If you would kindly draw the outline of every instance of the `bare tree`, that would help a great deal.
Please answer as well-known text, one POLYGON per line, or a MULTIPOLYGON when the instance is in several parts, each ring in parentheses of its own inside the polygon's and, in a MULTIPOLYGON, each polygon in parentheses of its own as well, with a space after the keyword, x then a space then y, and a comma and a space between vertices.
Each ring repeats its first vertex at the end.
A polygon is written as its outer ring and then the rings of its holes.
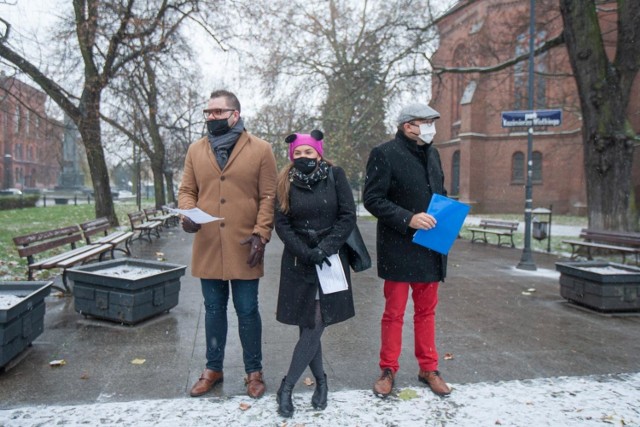
POLYGON ((258 136, 271 143, 278 167, 281 168, 290 162, 288 155, 288 145, 284 141, 287 136, 292 133, 299 132, 304 133, 319 127, 318 120, 305 113, 305 103, 301 100, 300 95, 301 88, 296 88, 292 92, 289 97, 269 104, 262 107, 252 119, 248 120, 250 131, 258 136))
POLYGON ((372 146, 381 142, 387 137, 385 118, 388 106, 398 94, 408 89, 414 91, 417 98, 427 98, 428 84, 417 72, 428 65, 422 56, 424 46, 429 44, 432 34, 414 28, 430 19, 428 0, 365 1, 331 0, 320 2, 310 2, 299 0, 280 0, 252 6, 244 13, 256 22, 253 26, 267 30, 248 34, 266 48, 264 56, 257 56, 257 69, 265 81, 267 95, 283 93, 287 96, 298 96, 307 102, 309 115, 318 114, 328 142, 325 149, 328 157, 344 166, 351 180, 356 180, 363 169, 367 153, 372 146), (291 92, 291 87, 303 89, 299 93, 291 92))
POLYGON ((606 2, 609 7, 617 6, 617 36, 613 60, 608 57, 598 14, 598 1, 561 0, 560 4, 564 25, 564 34, 571 64, 578 89, 583 120, 583 138, 590 227, 615 230, 629 230, 638 225, 630 221, 630 205, 631 183, 634 143, 638 138, 631 125, 627 114, 632 86, 640 68, 640 2, 619 0, 606 2))
POLYGON ((108 172, 102 142, 100 113, 103 91, 123 68, 134 59, 151 52, 160 52, 166 49, 169 41, 187 19, 198 19, 199 7, 203 1, 193 0, 157 0, 144 2, 133 0, 73 0, 72 29, 67 33, 68 37, 62 41, 76 60, 82 72, 81 83, 65 89, 64 85, 70 82, 50 77, 45 67, 40 67, 28 59, 28 55, 19 52, 11 43, 10 32, 11 26, 7 23, 6 30, 0 39, 0 56, 29 76, 75 123, 80 133, 91 169, 91 176, 96 198, 96 216, 107 216, 114 225, 118 222, 114 209, 110 189, 108 172))
POLYGON ((173 172, 167 161, 167 143, 164 139, 171 137, 170 129, 175 132, 175 123, 178 118, 190 115, 188 109, 197 109, 183 93, 182 85, 198 81, 200 77, 193 69, 191 54, 188 44, 182 37, 176 36, 167 52, 151 53, 140 56, 131 62, 112 87, 113 101, 110 105, 111 117, 103 115, 103 119, 112 126, 127 136, 129 141, 138 146, 149 159, 153 177, 156 208, 166 204, 165 191, 165 181, 170 191, 170 201, 174 201, 173 188, 173 172))
MULTIPOLYGON (((575 112, 582 122, 589 225, 593 228, 615 230, 631 230, 638 226, 632 214, 635 209, 630 199, 634 145, 639 140, 629 121, 628 110, 632 84, 636 80, 640 66, 640 45, 637 41, 640 36, 640 3, 619 0, 603 1, 561 0, 559 4, 552 0, 540 0, 536 6, 537 17, 546 16, 548 21, 536 20, 536 31, 546 39, 536 46, 535 54, 539 61, 549 68, 536 70, 536 83, 554 79, 574 79, 578 94, 559 91, 547 102, 575 112), (607 19, 618 19, 613 28, 602 29, 600 19, 605 15, 609 15, 607 19), (560 58, 566 54, 557 49, 567 49, 571 70, 564 70, 560 58), (609 45, 614 46, 615 56, 611 59, 606 52, 609 45), (554 54, 553 60, 542 61, 539 56, 554 54)), ((452 63, 446 66, 434 65, 434 72, 439 76, 449 73, 469 76, 496 75, 513 76, 514 67, 524 68, 523 63, 528 60, 528 50, 514 54, 513 46, 505 45, 505 41, 512 41, 514 34, 526 34, 529 14, 523 14, 517 19, 511 19, 502 26, 497 24, 478 32, 465 47, 465 51, 452 53, 452 63)), ((447 90, 460 91, 464 89, 466 79, 453 79, 462 82, 447 90)), ((499 83, 486 91, 510 87, 499 83)))

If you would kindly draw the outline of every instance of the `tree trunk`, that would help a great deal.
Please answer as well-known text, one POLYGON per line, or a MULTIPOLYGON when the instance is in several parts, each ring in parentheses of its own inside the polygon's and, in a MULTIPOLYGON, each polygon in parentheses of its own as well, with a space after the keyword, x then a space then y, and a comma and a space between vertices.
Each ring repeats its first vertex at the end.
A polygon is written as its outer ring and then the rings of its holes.
POLYGON ((164 205, 166 204, 165 194, 164 179, 164 163, 156 154, 155 158, 151 158, 151 167, 153 175, 154 184, 155 204, 156 208, 160 209, 164 205))
POLYGON ((86 150, 87 159, 90 166, 91 177, 94 190, 96 218, 103 217, 107 217, 112 225, 117 226, 119 222, 115 212, 111 193, 109 176, 103 148, 101 141, 101 124, 99 116, 100 95, 96 94, 92 96, 88 95, 89 91, 86 89, 80 104, 82 109, 86 114, 76 122, 86 150))
POLYGON ((173 171, 169 170, 165 172, 165 180, 167 192, 167 202, 170 203, 175 203, 176 201, 174 189, 173 175, 173 171))
MULTIPOLYGON (((632 229, 630 202, 634 134, 626 118, 630 85, 637 71, 637 67, 625 67, 621 70, 616 62, 612 63, 608 58, 605 50, 594 1, 582 2, 571 0, 561 0, 560 5, 564 23, 564 34, 571 64, 576 80, 580 99, 583 123, 584 156, 589 224, 590 228, 625 231, 632 229)), ((618 9, 621 19, 625 11, 618 9)), ((619 34, 619 39, 625 37, 625 34, 619 34)))

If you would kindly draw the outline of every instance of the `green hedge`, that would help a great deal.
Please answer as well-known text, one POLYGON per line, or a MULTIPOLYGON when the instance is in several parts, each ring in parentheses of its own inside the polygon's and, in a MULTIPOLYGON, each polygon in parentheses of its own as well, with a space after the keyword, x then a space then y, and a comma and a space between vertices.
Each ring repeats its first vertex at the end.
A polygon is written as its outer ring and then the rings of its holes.
POLYGON ((22 195, 0 196, 0 210, 6 210, 22 208, 29 207, 35 207, 40 195, 36 194, 32 194, 26 195, 22 195))

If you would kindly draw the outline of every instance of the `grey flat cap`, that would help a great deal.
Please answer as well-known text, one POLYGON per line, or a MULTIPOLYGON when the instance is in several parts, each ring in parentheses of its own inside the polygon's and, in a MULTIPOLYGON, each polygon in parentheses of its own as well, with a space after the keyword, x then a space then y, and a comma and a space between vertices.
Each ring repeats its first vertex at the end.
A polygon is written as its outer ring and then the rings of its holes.
POLYGON ((418 103, 414 103, 406 106, 401 110, 398 116, 397 121, 398 125, 417 119, 435 119, 440 118, 440 114, 437 111, 425 104, 418 103))

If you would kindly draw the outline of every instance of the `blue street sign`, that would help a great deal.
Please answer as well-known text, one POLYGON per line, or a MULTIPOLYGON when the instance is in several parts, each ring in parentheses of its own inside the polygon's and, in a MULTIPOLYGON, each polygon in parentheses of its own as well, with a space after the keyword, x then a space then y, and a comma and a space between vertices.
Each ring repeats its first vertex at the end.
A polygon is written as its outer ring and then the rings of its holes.
POLYGON ((559 126, 562 122, 562 110, 558 109, 551 110, 526 110, 502 112, 502 127, 533 127, 537 126, 541 127, 554 126, 559 126))

